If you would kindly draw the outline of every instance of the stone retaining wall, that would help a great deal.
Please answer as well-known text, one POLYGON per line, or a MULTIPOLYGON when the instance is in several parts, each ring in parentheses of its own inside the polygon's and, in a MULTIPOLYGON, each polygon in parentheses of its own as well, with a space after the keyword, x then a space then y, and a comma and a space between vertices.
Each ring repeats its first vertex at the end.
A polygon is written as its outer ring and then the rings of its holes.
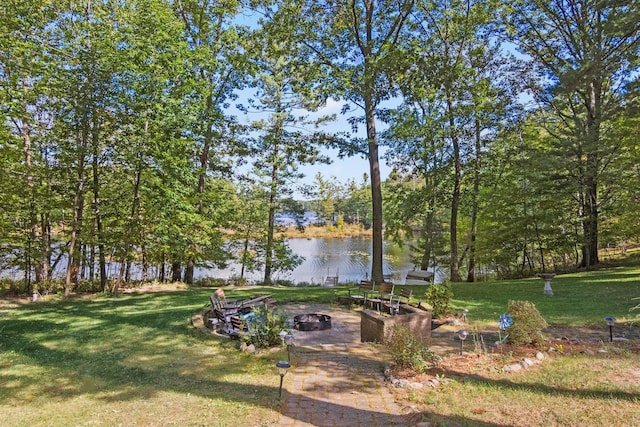
POLYGON ((414 335, 424 341, 431 337, 431 312, 420 309, 407 305, 402 305, 399 314, 394 316, 388 316, 382 315, 375 311, 366 309, 361 311, 361 342, 385 342, 390 336, 394 327, 399 325, 408 327, 414 335))

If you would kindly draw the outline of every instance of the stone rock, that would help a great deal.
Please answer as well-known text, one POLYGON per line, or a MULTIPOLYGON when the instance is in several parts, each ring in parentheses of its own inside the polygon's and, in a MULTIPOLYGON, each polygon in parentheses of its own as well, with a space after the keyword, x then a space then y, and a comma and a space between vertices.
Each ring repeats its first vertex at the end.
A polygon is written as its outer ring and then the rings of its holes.
POLYGON ((438 387, 440 383, 441 382, 437 379, 433 378, 434 379, 429 380, 429 383, 434 387, 438 387))
POLYGON ((534 365, 534 361, 533 360, 528 358, 524 358, 524 360, 523 358, 520 364, 524 367, 522 368, 528 368, 534 365))
POLYGON ((432 424, 430 422, 426 421, 427 422, 420 422, 415 425, 415 427, 431 427, 432 424))
POLYGON ((506 365, 503 367, 503 371, 506 372, 517 372, 522 370, 522 366, 519 364, 513 364, 511 365, 506 365))
POLYGON ((539 360, 544 360, 545 357, 543 353, 541 352, 537 352, 536 355, 536 359, 539 360))
POLYGON ((398 380, 397 384, 398 386, 403 388, 408 386, 409 385, 409 381, 405 379, 400 379, 402 380, 398 380))
POLYGON ((424 388, 424 385, 421 383, 411 382, 408 384, 410 388, 415 389, 420 389, 424 388))

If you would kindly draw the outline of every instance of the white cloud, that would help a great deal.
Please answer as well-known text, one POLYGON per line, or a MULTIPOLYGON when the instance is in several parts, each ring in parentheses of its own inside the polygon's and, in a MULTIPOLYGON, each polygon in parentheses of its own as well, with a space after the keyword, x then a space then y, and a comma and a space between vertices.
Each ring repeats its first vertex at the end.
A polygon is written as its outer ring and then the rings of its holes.
POLYGON ((331 98, 328 98, 325 106, 319 110, 319 113, 323 114, 338 113, 340 112, 345 102, 340 100, 335 100, 331 98))

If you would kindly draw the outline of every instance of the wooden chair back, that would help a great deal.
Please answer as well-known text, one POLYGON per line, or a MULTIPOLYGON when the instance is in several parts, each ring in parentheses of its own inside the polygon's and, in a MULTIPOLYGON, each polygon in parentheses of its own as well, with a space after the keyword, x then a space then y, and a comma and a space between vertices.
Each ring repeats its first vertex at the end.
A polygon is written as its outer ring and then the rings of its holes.
POLYGON ((399 295, 400 299, 405 299, 407 304, 410 304, 411 299, 413 291, 414 290, 405 287, 400 290, 399 295))
POLYGON ((395 285, 393 283, 383 282, 379 284, 378 290, 379 294, 393 294, 395 285))

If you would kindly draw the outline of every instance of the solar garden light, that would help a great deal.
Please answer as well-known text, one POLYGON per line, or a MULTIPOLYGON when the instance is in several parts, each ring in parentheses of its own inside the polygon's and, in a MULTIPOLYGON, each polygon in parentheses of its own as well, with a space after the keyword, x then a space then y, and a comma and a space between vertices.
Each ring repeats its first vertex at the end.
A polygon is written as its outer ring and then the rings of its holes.
POLYGON ((464 308, 462 311, 462 321, 466 323, 467 321, 467 315, 469 311, 467 308, 464 308))
POLYGON ((278 335, 280 335, 279 336, 281 340, 283 348, 285 344, 285 337, 288 333, 287 331, 283 330, 281 330, 278 335))
POLYGON ((609 327, 610 337, 610 342, 613 342, 613 334, 612 330, 616 320, 615 317, 609 316, 604 319, 609 327))
POLYGON ((281 400, 282 394, 283 378, 287 372, 290 367, 291 366, 289 362, 285 361, 278 361, 276 365, 277 368, 280 376, 279 397, 281 400))
POLYGON ((459 330, 458 332, 457 330, 457 335, 460 341, 460 349, 459 354, 462 355, 463 353, 463 344, 464 340, 468 337, 468 332, 465 330, 459 330))
POLYGON ((285 342, 287 347, 287 351, 288 361, 290 364, 290 348, 293 343, 294 339, 294 336, 291 334, 287 334, 284 336, 284 340, 285 342))

